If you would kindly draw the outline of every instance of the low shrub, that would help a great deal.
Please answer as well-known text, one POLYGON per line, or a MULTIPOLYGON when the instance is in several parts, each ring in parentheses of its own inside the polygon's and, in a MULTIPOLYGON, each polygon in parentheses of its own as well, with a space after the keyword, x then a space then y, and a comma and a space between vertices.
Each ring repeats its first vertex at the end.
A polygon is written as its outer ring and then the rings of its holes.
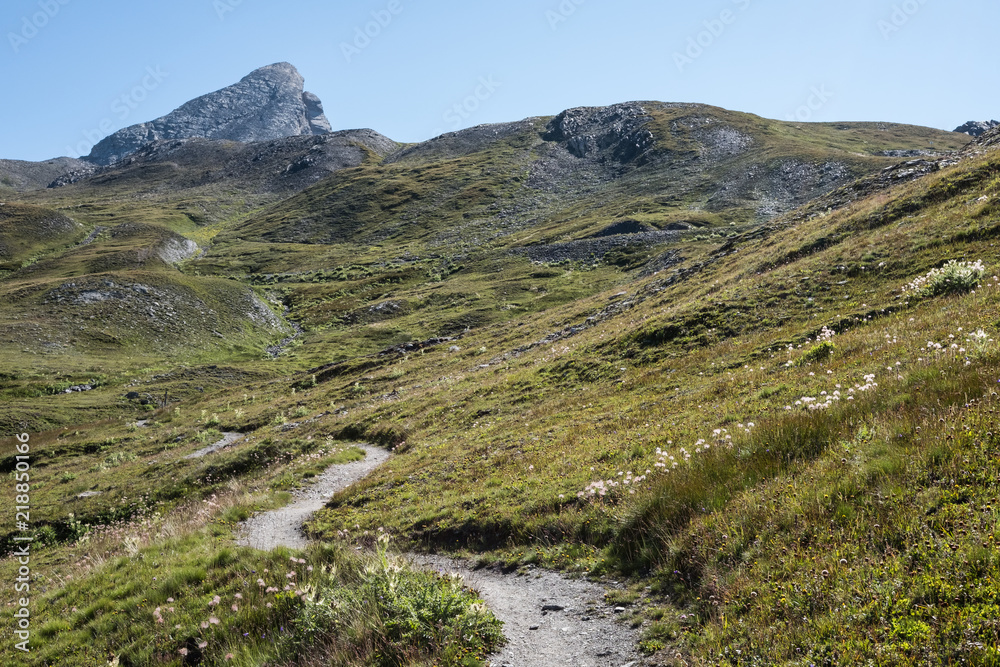
POLYGON ((944 266, 932 270, 923 276, 917 278, 902 288, 905 294, 911 294, 918 297, 931 297, 946 294, 958 294, 970 292, 978 286, 986 270, 981 260, 973 262, 967 261, 950 260, 944 266))

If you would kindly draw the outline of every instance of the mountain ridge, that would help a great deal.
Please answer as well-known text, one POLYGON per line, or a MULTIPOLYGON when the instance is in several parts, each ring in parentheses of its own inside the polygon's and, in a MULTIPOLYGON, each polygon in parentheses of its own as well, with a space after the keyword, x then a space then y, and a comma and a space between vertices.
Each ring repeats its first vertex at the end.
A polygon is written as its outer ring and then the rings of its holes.
POLYGON ((878 123, 799 124, 775 121, 705 105, 645 101, 571 109, 551 117, 532 117, 518 122, 475 126, 403 148, 362 172, 340 172, 250 219, 245 226, 223 233, 249 238, 296 239, 299 243, 371 242, 392 238, 417 238, 429 226, 439 230, 438 243, 448 246, 549 243, 581 239, 625 218, 663 229, 680 222, 687 227, 759 223, 865 175, 899 163, 893 151, 907 153, 934 142, 944 154, 967 145, 966 137, 919 127, 878 123), (446 218, 460 208, 462 217, 454 222, 464 240, 428 221, 446 218))

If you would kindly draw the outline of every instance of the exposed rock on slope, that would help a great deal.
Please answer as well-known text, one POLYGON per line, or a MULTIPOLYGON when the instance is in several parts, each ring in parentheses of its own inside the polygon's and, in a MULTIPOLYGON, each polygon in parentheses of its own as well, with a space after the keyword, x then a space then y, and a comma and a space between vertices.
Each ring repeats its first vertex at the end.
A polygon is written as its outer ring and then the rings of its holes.
POLYGON ((98 227, 85 242, 62 254, 42 259, 23 268, 17 275, 23 277, 58 276, 67 261, 72 262, 77 268, 93 273, 134 269, 155 270, 173 270, 171 266, 197 254, 200 249, 196 243, 174 232, 155 225, 139 223, 125 223, 109 229, 98 227))
POLYGON ((988 121, 970 121, 955 129, 955 132, 963 133, 974 137, 978 137, 984 134, 991 129, 1000 126, 1000 121, 994 120, 988 121))
POLYGON ((988 130, 978 137, 965 148, 964 153, 981 154, 991 148, 1000 144, 1000 123, 996 126, 988 130))
POLYGON ((15 160, 0 160, 0 193, 5 189, 9 189, 20 192, 44 188, 57 178, 71 172, 92 173, 95 166, 85 161, 65 157, 39 162, 15 160))
POLYGON ((61 187, 82 182, 82 187, 96 187, 112 184, 144 193, 170 193, 224 182, 245 191, 264 193, 280 193, 304 188, 339 170, 360 166, 370 154, 380 158, 398 149, 398 143, 370 129, 338 131, 318 136, 297 136, 244 144, 239 142, 196 138, 153 141, 115 164, 86 173, 70 173, 52 183, 50 187, 61 187))
POLYGON ((466 156, 484 150, 499 141, 534 131, 537 123, 542 122, 537 118, 529 118, 522 121, 480 125, 466 129, 441 135, 424 142, 404 148, 384 160, 388 164, 402 162, 417 164, 437 160, 442 160, 466 156))
POLYGON ((926 158, 905 161, 885 168, 878 172, 863 177, 825 194, 815 199, 793 213, 789 220, 796 221, 820 214, 828 210, 840 209, 850 204, 900 184, 916 180, 927 175, 958 164, 964 159, 985 153, 1000 143, 1000 124, 994 127, 986 129, 961 150, 942 154, 927 154, 926 158))
POLYGON ((599 153, 603 159, 623 163, 632 162, 655 144, 654 134, 643 127, 652 120, 638 103, 627 103, 600 108, 578 108, 564 111, 549 123, 544 140, 562 143, 575 157, 584 157, 599 153))
POLYGON ((96 164, 105 165, 116 163, 152 141, 198 137, 246 142, 266 141, 290 136, 327 134, 332 130, 317 96, 303 91, 304 79, 290 63, 278 63, 254 71, 236 84, 190 101, 164 117, 123 129, 99 142, 85 159, 96 164))

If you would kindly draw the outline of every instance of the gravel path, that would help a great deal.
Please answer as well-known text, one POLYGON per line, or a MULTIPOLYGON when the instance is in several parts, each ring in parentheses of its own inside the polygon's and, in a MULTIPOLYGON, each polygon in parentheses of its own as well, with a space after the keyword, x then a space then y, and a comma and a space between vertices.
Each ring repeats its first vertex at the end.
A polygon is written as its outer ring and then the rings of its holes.
POLYGON ((295 500, 287 506, 259 514, 244 522, 237 540, 240 545, 266 550, 271 550, 279 546, 294 548, 304 548, 309 543, 300 528, 314 512, 322 508, 331 496, 361 479, 388 459, 390 455, 386 450, 363 444, 354 445, 365 451, 366 456, 363 460, 332 466, 319 476, 311 486, 293 492, 295 500))
POLYGON ((480 593, 491 610, 504 624, 504 633, 509 641, 502 651, 490 657, 490 667, 636 667, 644 664, 634 649, 639 637, 628 625, 616 621, 615 608, 604 602, 604 588, 587 580, 567 579, 552 571, 533 569, 526 575, 504 574, 494 569, 473 570, 465 563, 440 556, 409 555, 414 564, 427 569, 459 573, 469 585, 480 593))
MULTIPOLYGON (((495 569, 472 570, 466 563, 445 557, 411 554, 407 557, 420 568, 460 573, 467 583, 479 592, 490 608, 504 624, 504 633, 509 641, 502 651, 489 659, 491 667, 636 667, 645 664, 634 650, 639 637, 629 626, 616 620, 616 609, 604 602, 604 588, 587 580, 567 579, 552 571, 532 569, 528 575, 505 574, 495 569)), ((302 549, 308 543, 300 528, 313 512, 323 507, 330 496, 361 479, 389 458, 388 451, 368 445, 356 445, 367 453, 364 460, 330 467, 312 486, 295 492, 296 499, 285 507, 256 515, 244 523, 237 540, 239 544, 265 550, 282 546, 302 549)))

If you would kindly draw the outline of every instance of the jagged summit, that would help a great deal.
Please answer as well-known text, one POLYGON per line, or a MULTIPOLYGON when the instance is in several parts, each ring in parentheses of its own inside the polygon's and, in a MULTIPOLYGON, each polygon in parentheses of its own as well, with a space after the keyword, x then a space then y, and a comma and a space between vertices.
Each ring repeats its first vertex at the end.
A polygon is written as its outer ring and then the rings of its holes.
POLYGON ((285 61, 257 69, 233 85, 189 101, 169 114, 158 119, 124 128, 99 142, 84 160, 101 165, 115 164, 151 141, 200 137, 244 142, 265 141, 291 136, 328 134, 333 130, 324 113, 321 101, 316 95, 304 91, 304 79, 294 66, 285 61))
POLYGON ((989 121, 970 121, 955 129, 955 132, 967 134, 973 137, 979 137, 994 128, 1000 126, 1000 121, 994 120, 989 121))

